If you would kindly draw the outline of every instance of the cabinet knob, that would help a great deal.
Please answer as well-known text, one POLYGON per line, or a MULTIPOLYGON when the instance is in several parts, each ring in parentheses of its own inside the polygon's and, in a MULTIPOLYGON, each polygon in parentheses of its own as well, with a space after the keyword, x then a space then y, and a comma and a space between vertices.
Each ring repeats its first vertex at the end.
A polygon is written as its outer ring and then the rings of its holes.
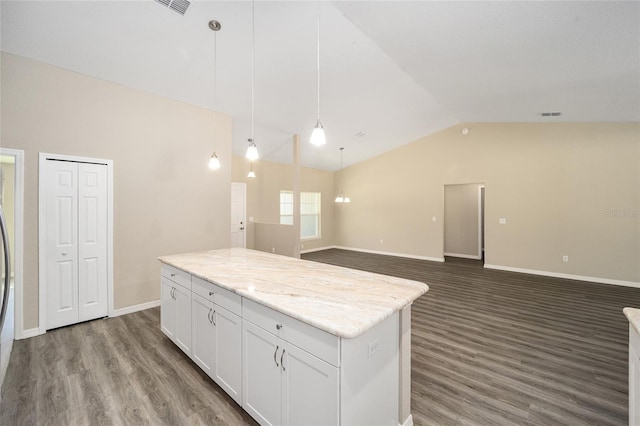
POLYGON ((214 294, 214 292, 210 291, 209 294, 209 296, 213 296, 214 294))
POLYGON ((281 324, 276 324, 276 329, 279 330, 284 326, 281 324))
POLYGON ((65 252, 60 253, 63 255, 61 256, 65 256, 69 253, 65 252))
POLYGON ((170 275, 171 277, 175 277, 176 274, 175 273, 171 273, 170 275))

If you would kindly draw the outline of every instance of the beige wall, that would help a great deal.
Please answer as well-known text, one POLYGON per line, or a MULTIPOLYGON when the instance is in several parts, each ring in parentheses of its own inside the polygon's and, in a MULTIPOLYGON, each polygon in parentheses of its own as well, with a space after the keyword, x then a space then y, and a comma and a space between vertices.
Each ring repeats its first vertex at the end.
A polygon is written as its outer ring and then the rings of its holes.
POLYGON ((471 129, 467 136, 460 135, 461 126, 455 126, 346 169, 336 175, 344 174, 344 188, 353 201, 336 209, 336 245, 436 258, 443 255, 443 185, 476 182, 485 182, 485 260, 486 264, 640 283, 640 123, 572 123, 534 124, 530 123, 464 124, 471 129), (498 225, 498 218, 507 218, 507 225, 498 225), (562 263, 562 255, 569 255, 569 263, 562 263))
POLYGON ((213 140, 213 112, 165 98, 86 76, 9 54, 2 53, 2 147, 25 150, 24 321, 25 330, 38 326, 38 152, 44 152, 111 159, 114 163, 114 296, 116 309, 157 300, 160 296, 158 255, 225 247, 229 245, 230 197, 231 119, 223 114, 217 117, 217 141, 213 140), (215 148, 224 167, 214 173, 207 168, 207 160, 215 148))
MULTIPOLYGON (((246 178, 250 165, 246 158, 234 156, 233 160, 232 181, 247 183, 247 218, 254 217, 254 223, 278 224, 280 219, 279 212, 279 194, 281 190, 292 190, 293 182, 293 165, 284 164, 260 160, 252 164, 257 177, 253 179, 246 178)), ((316 248, 332 246, 334 239, 334 181, 332 172, 309 168, 302 168, 300 188, 301 192, 318 192, 322 193, 321 204, 321 239, 303 240, 302 251, 316 248)), ((255 227, 250 221, 247 237, 247 247, 254 248, 255 227)), ((263 242, 260 246, 267 244, 263 242)))
POLYGON ((468 257, 481 258, 480 247, 479 223, 480 209, 479 203, 480 201, 479 184, 459 184, 457 185, 446 185, 444 188, 444 254, 450 256, 468 257))

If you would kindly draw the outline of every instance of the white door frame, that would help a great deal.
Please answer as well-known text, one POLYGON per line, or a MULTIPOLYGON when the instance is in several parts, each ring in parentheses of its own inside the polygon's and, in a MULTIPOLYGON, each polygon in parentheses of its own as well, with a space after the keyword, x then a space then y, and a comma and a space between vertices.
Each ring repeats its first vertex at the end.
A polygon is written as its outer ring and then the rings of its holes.
POLYGON ((46 318, 47 318, 46 307, 46 231, 44 210, 46 205, 46 193, 44 189, 46 186, 46 176, 44 172, 45 164, 48 159, 61 161, 80 162, 98 164, 105 164, 107 167, 107 242, 107 274, 108 316, 114 316, 113 275, 113 165, 113 160, 44 153, 40 152, 39 157, 39 209, 38 213, 39 233, 39 333, 43 335, 46 331, 46 318))
POLYGON ((0 148, 0 155, 10 156, 15 158, 14 171, 15 176, 14 189, 14 252, 10 254, 13 256, 14 264, 14 339, 18 340, 25 338, 24 332, 23 309, 23 261, 24 251, 23 247, 24 235, 24 150, 11 149, 7 148, 0 148))
POLYGON ((244 213, 243 218, 244 229, 243 236, 243 247, 246 248, 247 244, 247 233, 248 229, 247 218, 247 187, 246 183, 238 182, 231 182, 231 196, 233 196, 233 186, 237 186, 242 188, 243 196, 243 202, 244 210, 243 208, 244 213))

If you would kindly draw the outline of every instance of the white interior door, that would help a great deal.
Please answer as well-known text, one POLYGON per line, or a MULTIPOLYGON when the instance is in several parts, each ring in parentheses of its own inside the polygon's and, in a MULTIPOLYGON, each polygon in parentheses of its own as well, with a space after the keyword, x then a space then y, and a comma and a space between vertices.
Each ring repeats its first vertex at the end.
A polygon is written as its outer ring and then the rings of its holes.
POLYGON ((107 264, 107 201, 108 193, 107 166, 103 164, 93 164, 65 161, 47 160, 45 164, 46 184, 45 229, 46 239, 46 279, 47 329, 59 327, 108 315, 107 264))
POLYGON ((231 192, 231 247, 246 247, 246 184, 242 183, 232 183, 231 192))
POLYGON ((78 322, 78 285, 77 260, 78 256, 77 219, 78 168, 76 163, 56 161, 47 161, 47 166, 45 172, 47 177, 46 200, 46 246, 47 255, 46 270, 47 292, 47 328, 54 328, 78 322))
POLYGON ((85 321, 106 316, 108 315, 107 289, 107 165, 99 164, 78 163, 78 269, 79 321, 85 321))

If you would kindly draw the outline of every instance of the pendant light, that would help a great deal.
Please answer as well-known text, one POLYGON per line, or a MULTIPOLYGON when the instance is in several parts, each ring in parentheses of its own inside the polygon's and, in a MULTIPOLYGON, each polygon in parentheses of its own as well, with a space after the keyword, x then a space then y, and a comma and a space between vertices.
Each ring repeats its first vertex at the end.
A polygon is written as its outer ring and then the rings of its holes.
MULTIPOLYGON (((211 20, 208 24, 209 28, 214 32, 214 71, 213 94, 213 101, 214 99, 213 108, 214 112, 213 119, 213 130, 214 142, 218 141, 217 140, 216 135, 216 118, 217 114, 216 110, 217 90, 217 33, 221 28, 220 22, 215 20, 211 20)), ((215 151, 214 151, 209 160, 208 167, 213 170, 217 170, 220 169, 221 165, 220 161, 215 151)))
POLYGON ((320 0, 317 3, 317 122, 315 127, 312 132, 310 139, 310 142, 312 145, 321 146, 326 144, 326 138, 324 130, 320 120, 320 0))
POLYGON ((253 162, 251 162, 251 167, 249 172, 247 176, 249 178, 256 178, 256 175, 254 171, 253 170, 252 165, 253 167, 253 162))
POLYGON ((254 134, 255 97, 255 0, 252 0, 252 47, 251 70, 251 137, 248 139, 249 145, 246 152, 246 158, 253 162, 259 159, 259 154, 255 143, 254 134))
MULTIPOLYGON (((350 203, 350 198, 346 196, 344 196, 343 189, 343 184, 344 180, 342 176, 341 177, 341 187, 339 195, 335 198, 335 202, 338 203, 350 203)), ((343 168, 343 153, 344 147, 340 147, 341 156, 341 160, 340 164, 341 164, 340 170, 344 169, 343 168)))

